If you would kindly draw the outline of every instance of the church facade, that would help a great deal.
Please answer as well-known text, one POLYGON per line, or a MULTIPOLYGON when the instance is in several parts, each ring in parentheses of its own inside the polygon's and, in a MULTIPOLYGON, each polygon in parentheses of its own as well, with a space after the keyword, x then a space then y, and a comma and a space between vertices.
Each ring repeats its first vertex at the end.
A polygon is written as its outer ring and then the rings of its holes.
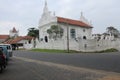
POLYGON ((69 38, 70 39, 78 39, 76 38, 90 39, 92 34, 92 27, 87 21, 86 22, 84 17, 81 12, 81 15, 80 20, 75 20, 67 18, 66 18, 55 16, 55 14, 51 14, 49 10, 48 11, 47 3, 46 1, 45 6, 43 10, 43 13, 39 22, 39 38, 42 42, 43 41, 47 38, 49 42, 50 37, 49 39, 49 35, 50 36, 47 31, 48 30, 52 27, 50 26, 56 25, 63 29, 63 34, 62 39, 64 39, 67 35, 68 33, 69 35, 68 34, 69 38), (69 27, 69 31, 68 29, 69 27))
MULTIPOLYGON (((37 43, 36 47, 38 48, 55 49, 65 49, 67 48, 67 44, 69 41, 69 47, 72 46, 70 43, 74 42, 75 40, 75 42, 79 40, 80 39, 91 39, 92 33, 92 27, 88 21, 87 23, 87 21, 82 14, 81 12, 81 16, 80 20, 75 20, 67 18, 66 18, 55 16, 55 14, 51 14, 49 10, 48 11, 47 2, 45 2, 45 7, 44 5, 43 13, 39 22, 39 38, 40 44, 38 45, 37 43), (50 30, 52 26, 58 26, 58 32, 62 32, 62 34, 58 34, 54 33, 56 31, 52 31, 54 32, 50 34, 49 31, 50 33, 49 29, 50 30), (60 28, 63 31, 59 31, 60 28), (62 35, 61 37, 58 35, 62 35), (54 36, 57 35, 59 36, 54 36), (58 38, 53 38, 56 37, 58 38), (54 46, 53 44, 54 42, 54 46), (54 37, 51 37, 52 36, 54 37)), ((75 46, 77 45, 72 44, 75 46)))

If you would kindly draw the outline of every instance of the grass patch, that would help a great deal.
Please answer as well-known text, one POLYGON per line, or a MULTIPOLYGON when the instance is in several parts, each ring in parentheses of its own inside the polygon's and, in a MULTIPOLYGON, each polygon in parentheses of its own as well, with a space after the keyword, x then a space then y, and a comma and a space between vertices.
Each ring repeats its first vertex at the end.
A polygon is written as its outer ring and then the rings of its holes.
MULTIPOLYGON (((25 50, 25 48, 19 48, 18 50, 25 50)), ((17 49, 16 49, 17 50, 17 49)))
POLYGON ((96 51, 95 53, 102 53, 113 52, 118 52, 118 50, 114 48, 110 48, 112 49, 108 49, 100 51, 96 51))
MULTIPOLYGON (((31 49, 30 51, 43 52, 56 53, 68 53, 68 51, 66 50, 62 50, 50 49, 31 49)), ((69 53, 78 53, 78 51, 70 50, 69 53)))
MULTIPOLYGON (((68 51, 66 50, 62 50, 50 49, 31 49, 30 51, 40 52, 51 53, 68 53, 68 51)), ((70 50, 69 53, 103 53, 114 52, 118 52, 118 50, 113 48, 109 49, 100 51, 90 52, 84 52, 80 51, 70 50)))

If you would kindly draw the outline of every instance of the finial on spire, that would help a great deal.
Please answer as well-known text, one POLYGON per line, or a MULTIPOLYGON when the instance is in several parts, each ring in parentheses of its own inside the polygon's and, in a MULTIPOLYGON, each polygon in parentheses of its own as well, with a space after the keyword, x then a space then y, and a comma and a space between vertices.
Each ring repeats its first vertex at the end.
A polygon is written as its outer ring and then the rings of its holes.
POLYGON ((49 12, 48 9, 47 4, 47 0, 45 0, 45 5, 43 11, 44 13, 48 13, 49 12))
POLYGON ((45 0, 45 6, 47 6, 47 0, 45 0))

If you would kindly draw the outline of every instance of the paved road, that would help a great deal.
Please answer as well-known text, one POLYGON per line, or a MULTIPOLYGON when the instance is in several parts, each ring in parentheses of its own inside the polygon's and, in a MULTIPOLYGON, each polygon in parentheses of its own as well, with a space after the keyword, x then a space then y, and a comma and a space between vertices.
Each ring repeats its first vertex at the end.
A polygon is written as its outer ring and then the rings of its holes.
POLYGON ((60 54, 56 53, 57 54, 45 53, 34 52, 26 51, 15 51, 14 54, 15 56, 29 58, 39 60, 51 62, 65 64, 73 66, 88 68, 92 69, 103 70, 107 71, 116 72, 120 73, 120 52, 110 53, 99 53, 101 54, 95 53, 90 53, 86 54, 88 53, 80 54, 64 54, 58 53, 60 54))
POLYGON ((102 78, 103 78, 108 75, 101 73, 103 72, 99 72, 93 71, 88 69, 88 70, 81 68, 74 67, 60 64, 57 64, 46 62, 30 59, 19 57, 15 57, 10 60, 6 70, 5 69, 3 73, 0 73, 0 80, 96 80, 102 78))
POLYGON ((120 55, 119 53, 101 54, 58 54, 42 53, 26 51, 14 51, 14 57, 10 59, 9 63, 6 70, 4 70, 4 72, 0 74, 0 80, 116 80, 120 80, 120 73, 115 73, 120 71, 119 68, 120 55), (108 78, 111 77, 112 75, 112 79, 108 78), (107 71, 102 71, 105 70, 107 71), (110 72, 113 71, 115 72, 110 72), (107 69, 108 68, 110 69, 107 69), (119 71, 116 71, 117 70, 119 71), (116 78, 113 78, 114 77, 116 78))

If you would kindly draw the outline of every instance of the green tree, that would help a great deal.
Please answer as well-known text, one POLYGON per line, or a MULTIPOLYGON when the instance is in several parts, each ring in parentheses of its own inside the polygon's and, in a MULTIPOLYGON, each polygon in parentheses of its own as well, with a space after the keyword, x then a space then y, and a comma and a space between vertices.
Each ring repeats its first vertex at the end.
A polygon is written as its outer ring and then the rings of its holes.
POLYGON ((111 27, 107 27, 107 33, 113 35, 114 35, 115 38, 118 38, 120 35, 119 29, 118 31, 115 27, 109 26, 111 27))
POLYGON ((56 40, 57 38, 61 38, 63 35, 63 30, 60 26, 56 25, 52 25, 50 29, 47 30, 48 35, 49 33, 49 38, 52 38, 56 40))
POLYGON ((39 38, 39 30, 35 28, 29 28, 28 30, 28 34, 26 35, 31 36, 37 38, 39 38))

